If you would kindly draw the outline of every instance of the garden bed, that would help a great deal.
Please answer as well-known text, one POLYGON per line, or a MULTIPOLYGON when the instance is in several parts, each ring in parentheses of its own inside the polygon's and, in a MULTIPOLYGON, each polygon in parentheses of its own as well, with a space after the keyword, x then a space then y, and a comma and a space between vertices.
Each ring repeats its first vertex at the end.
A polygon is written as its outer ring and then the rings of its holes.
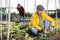
MULTIPOLYGON (((29 28, 29 26, 28 25, 24 26, 26 28, 22 29, 19 27, 23 27, 22 24, 23 23, 19 23, 17 26, 16 23, 12 22, 10 24, 10 33, 9 37, 10 35, 10 40, 50 40, 51 38, 51 40, 58 37, 57 36, 59 37, 60 33, 59 34, 60 30, 60 24, 59 26, 55 28, 53 33, 47 33, 46 35, 42 33, 39 33, 39 36, 35 37, 28 34, 27 31, 29 28), (56 30, 58 27, 58 34, 56 34, 56 30), (55 37, 55 36, 56 36, 56 37, 55 37)), ((3 36, 2 35, 3 40, 6 40, 7 38, 7 34, 6 30, 7 32, 7 27, 9 26, 3 26, 7 23, 5 22, 1 23, 3 24, 2 30, 4 34, 2 34, 3 36), (4 33, 5 31, 6 33, 4 33)), ((0 36, 0 38, 1 38, 1 37, 0 36)))

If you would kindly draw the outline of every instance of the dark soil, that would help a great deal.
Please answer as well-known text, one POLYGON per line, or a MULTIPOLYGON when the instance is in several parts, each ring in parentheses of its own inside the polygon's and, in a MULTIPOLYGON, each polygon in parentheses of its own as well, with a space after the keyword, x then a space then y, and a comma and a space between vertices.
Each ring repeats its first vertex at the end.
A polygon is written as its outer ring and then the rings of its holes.
POLYGON ((46 40, 60 40, 60 33, 57 33, 57 34, 52 37, 51 37, 48 39, 46 40))
MULTIPOLYGON (((7 38, 8 37, 2 36, 2 40, 6 40, 7 38)), ((0 39, 1 40, 1 36, 0 39)))
POLYGON ((27 40, 23 37, 25 36, 23 36, 19 38, 16 38, 16 40, 27 40))

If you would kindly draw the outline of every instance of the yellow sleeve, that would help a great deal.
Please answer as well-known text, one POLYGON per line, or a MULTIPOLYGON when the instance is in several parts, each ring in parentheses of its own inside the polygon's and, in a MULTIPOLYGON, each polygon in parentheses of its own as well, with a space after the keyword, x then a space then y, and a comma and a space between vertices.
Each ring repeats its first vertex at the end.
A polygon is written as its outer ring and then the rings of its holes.
POLYGON ((32 25, 40 31, 43 29, 38 25, 37 25, 36 21, 36 17, 32 16, 31 19, 31 21, 32 25))
POLYGON ((45 14, 46 19, 49 21, 50 21, 50 25, 53 26, 55 26, 55 21, 52 19, 54 18, 52 18, 49 16, 48 16, 45 14))

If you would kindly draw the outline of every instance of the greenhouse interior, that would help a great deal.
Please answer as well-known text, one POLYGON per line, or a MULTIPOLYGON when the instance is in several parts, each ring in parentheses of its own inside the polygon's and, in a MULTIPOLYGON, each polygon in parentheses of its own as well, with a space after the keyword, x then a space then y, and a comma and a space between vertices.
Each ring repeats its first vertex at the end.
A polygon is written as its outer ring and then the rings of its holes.
POLYGON ((60 0, 0 0, 0 40, 60 40, 60 0), (45 22, 46 20, 47 22, 43 24, 43 22, 45 22), (41 27, 42 24, 43 27, 41 27), (49 26, 49 28, 45 28, 48 27, 49 26), (49 20, 49 24, 48 22, 49 20), (31 29, 30 27, 31 25, 31 29), (36 36, 35 34, 36 32, 36 36), (37 16, 39 17, 36 17, 37 16), (43 20, 40 20, 41 19, 43 20))

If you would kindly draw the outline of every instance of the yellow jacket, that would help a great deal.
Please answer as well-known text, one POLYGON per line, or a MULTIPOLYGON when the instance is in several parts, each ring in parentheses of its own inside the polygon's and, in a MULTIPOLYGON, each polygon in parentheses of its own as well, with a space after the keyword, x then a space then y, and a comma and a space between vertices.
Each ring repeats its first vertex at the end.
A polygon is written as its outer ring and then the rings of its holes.
MULTIPOLYGON (((40 20, 37 13, 38 12, 34 13, 33 14, 31 18, 31 22, 29 24, 30 28, 34 27, 38 29, 40 32, 42 29, 40 25, 40 20)), ((50 21, 50 25, 53 26, 55 26, 55 22, 54 21, 51 17, 47 16, 45 12, 44 11, 41 15, 43 21, 47 21, 46 20, 50 21)))

